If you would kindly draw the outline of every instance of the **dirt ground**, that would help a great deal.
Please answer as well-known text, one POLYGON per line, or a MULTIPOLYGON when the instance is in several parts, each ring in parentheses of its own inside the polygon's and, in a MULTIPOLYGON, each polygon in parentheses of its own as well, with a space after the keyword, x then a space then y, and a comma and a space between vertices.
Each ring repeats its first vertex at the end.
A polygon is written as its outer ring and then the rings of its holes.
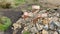
MULTIPOLYGON (((21 16, 23 13, 21 10, 17 9, 18 10, 14 9, 1 9, 0 11, 0 15, 6 16, 10 18, 12 20, 12 24, 16 22, 21 16)), ((5 30, 5 34, 12 34, 13 30, 12 31, 11 26, 6 32, 5 30)))

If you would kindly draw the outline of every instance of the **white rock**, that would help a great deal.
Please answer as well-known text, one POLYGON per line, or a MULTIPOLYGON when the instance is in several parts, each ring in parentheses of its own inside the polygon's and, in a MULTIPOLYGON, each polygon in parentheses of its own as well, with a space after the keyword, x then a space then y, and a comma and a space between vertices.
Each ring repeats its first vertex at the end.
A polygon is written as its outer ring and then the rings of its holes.
POLYGON ((28 12, 24 12, 24 15, 28 16, 28 12))
POLYGON ((49 34, 48 31, 44 30, 43 29, 42 34, 49 34))
POLYGON ((18 29, 16 28, 21 28, 21 25, 16 23, 14 23, 13 26, 14 26, 14 30, 18 29))
POLYGON ((28 29, 28 27, 24 27, 24 30, 27 31, 28 29))
POLYGON ((32 9, 40 9, 40 6, 38 5, 34 5, 33 4, 32 9))
POLYGON ((59 16, 59 13, 57 13, 57 16, 59 16))
POLYGON ((48 16, 47 13, 45 13, 41 15, 43 16, 41 17, 47 17, 48 16))

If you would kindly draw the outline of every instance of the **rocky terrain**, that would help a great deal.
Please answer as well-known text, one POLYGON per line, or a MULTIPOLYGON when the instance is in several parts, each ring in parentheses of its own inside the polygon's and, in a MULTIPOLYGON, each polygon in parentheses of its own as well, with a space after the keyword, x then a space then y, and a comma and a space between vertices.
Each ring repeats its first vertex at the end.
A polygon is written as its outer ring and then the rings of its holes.
MULTIPOLYGON (((50 13, 50 14, 47 15, 51 15, 48 17, 49 18, 53 16, 54 19, 57 18, 57 19, 59 18, 60 19, 59 17, 58 18, 56 17, 58 15, 59 16, 58 14, 60 13, 60 0, 25 0, 25 3, 24 4, 19 5, 19 7, 17 7, 17 9, 0 9, 0 13, 1 15, 9 17, 9 18, 11 18, 11 19, 13 23, 16 23, 19 24, 19 23, 17 23, 17 22, 20 22, 21 19, 20 18, 23 13, 21 12, 21 10, 24 12, 27 11, 29 12, 29 10, 31 11, 32 10, 31 8, 33 8, 31 7, 32 5, 39 5, 41 8, 40 8, 41 10, 40 11, 42 11, 42 14, 44 15, 43 13, 46 11, 51 11, 51 13, 50 12, 47 12, 50 13), (54 15, 52 15, 54 13, 54 15), (20 10, 20 9, 22 9, 20 10), (56 12, 56 11, 58 11, 56 12), (16 22, 16 21, 18 21, 16 22), (50 9, 50 10, 49 10, 50 9), (56 14, 57 14, 57 15, 56 14), (54 15, 55 15, 55 16, 54 15)), ((57 21, 57 22, 54 22, 54 20, 51 21, 49 25, 50 27, 48 27, 48 25, 46 25, 46 23, 43 24, 41 24, 39 22, 35 24, 27 23, 25 22, 22 25, 21 24, 19 26, 17 26, 18 27, 21 26, 20 29, 17 29, 20 30, 17 32, 17 34, 20 34, 20 33, 23 34, 24 31, 28 29, 28 30, 31 34, 35 34, 36 32, 37 34, 41 34, 42 33, 42 34, 49 34, 49 33, 52 34, 53 33, 53 34, 60 34, 59 27, 60 25, 59 25, 60 23, 57 21), (30 30, 29 27, 31 27, 30 30), (39 28, 41 28, 40 30, 39 28), (54 26, 57 26, 57 27, 54 26), (26 25, 24 26, 24 25, 26 25), (29 25, 27 26, 27 25, 29 25), (43 29, 43 28, 45 28, 43 29), (51 29, 49 30, 49 29, 51 29), (33 31, 35 31, 33 32, 33 31), (48 32, 50 32, 48 33, 48 32), (53 22, 53 23, 52 22, 53 22), (51 23, 52 23, 52 24, 51 23), (31 26, 32 26, 32 27, 31 26), (58 27, 58 28, 57 27, 58 27), (56 28, 57 28, 57 29, 56 28)), ((12 27, 9 28, 7 31, 5 31, 5 34, 12 34, 12 33, 14 34, 13 32, 15 31, 13 31, 14 29, 12 29, 12 27), (7 33, 7 32, 9 32, 7 33)), ((46 19, 43 19, 43 22, 42 23, 48 20, 47 18, 46 19)), ((29 20, 30 18, 26 20, 26 21, 29 20)), ((34 17, 37 18, 37 17, 34 17)), ((35 21, 33 20, 35 22, 36 20, 35 21)), ((42 21, 40 20, 40 21, 42 21)), ((31 16, 31 15, 30 15, 31 16)), ((35 15, 36 16, 36 15, 35 15)), ((34 19, 34 18, 33 18, 34 19)), ((25 20, 24 20, 25 21, 25 20)), ((12 24, 13 25, 13 24, 12 24)))

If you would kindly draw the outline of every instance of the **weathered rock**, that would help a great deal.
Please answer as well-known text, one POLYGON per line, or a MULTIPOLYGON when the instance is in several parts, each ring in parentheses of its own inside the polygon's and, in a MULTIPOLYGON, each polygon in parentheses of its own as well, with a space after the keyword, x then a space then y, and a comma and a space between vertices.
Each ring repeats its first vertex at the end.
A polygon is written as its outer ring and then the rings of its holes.
POLYGON ((44 28, 46 30, 50 29, 49 28, 48 25, 45 25, 44 28))
POLYGON ((47 17, 48 16, 47 13, 45 13, 41 15, 43 16, 41 17, 47 17))
POLYGON ((44 25, 49 23, 49 19, 47 18, 45 18, 41 21, 44 21, 42 22, 44 25))
POLYGON ((57 30, 56 32, 55 30, 54 34, 58 34, 57 30))
POLYGON ((38 5, 34 5, 33 4, 32 9, 40 9, 40 6, 38 5))
POLYGON ((44 30, 43 29, 42 34, 48 34, 48 31, 44 30))
POLYGON ((43 29, 43 25, 37 23, 36 25, 38 30, 42 30, 43 29))
POLYGON ((48 11, 47 10, 43 10, 38 13, 38 12, 40 8, 36 6, 35 7, 33 6, 33 10, 34 10, 34 12, 31 12, 29 13, 29 12, 25 12, 25 14, 24 14, 25 16, 24 17, 29 16, 25 19, 22 17, 23 20, 19 21, 18 23, 20 22, 25 25, 24 29, 23 29, 23 32, 25 30, 29 31, 31 34, 35 34, 36 32, 38 34, 42 33, 42 34, 58 34, 58 32, 60 32, 59 30, 56 29, 60 28, 60 23, 58 21, 59 18, 58 18, 59 15, 58 12, 56 13, 55 10, 52 9, 51 10, 48 10, 48 11), (55 31, 58 31, 58 32, 55 31), (35 9, 35 8, 37 8, 35 9), (36 12, 34 13, 34 12, 36 12), (37 11, 37 12, 36 11, 37 11), (47 12, 46 12, 47 11, 47 12))
POLYGON ((35 28, 37 27, 32 27, 31 30, 31 32, 36 33, 39 31, 35 28))
POLYGON ((56 26, 60 28, 60 23, 55 21, 56 22, 54 22, 56 26))
POLYGON ((54 34, 54 31, 49 30, 49 34, 54 34))
POLYGON ((55 25, 54 25, 53 21, 49 23, 49 29, 54 30, 55 29, 55 25))

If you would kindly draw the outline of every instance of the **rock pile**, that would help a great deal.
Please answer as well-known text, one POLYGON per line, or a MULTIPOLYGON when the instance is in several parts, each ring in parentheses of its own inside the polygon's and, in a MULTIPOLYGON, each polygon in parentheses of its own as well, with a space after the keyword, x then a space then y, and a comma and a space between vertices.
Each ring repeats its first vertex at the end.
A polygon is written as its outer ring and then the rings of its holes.
POLYGON ((21 16, 23 17, 19 19, 15 24, 19 24, 18 25, 14 25, 13 23, 14 29, 15 30, 22 28, 23 25, 24 28, 21 32, 21 34, 22 34, 26 31, 27 31, 31 34, 60 34, 60 16, 59 18, 60 15, 57 11, 53 9, 49 9, 49 8, 45 10, 46 9, 40 10, 40 6, 36 5, 33 5, 32 7, 32 11, 28 12, 23 12, 25 13, 21 16))

